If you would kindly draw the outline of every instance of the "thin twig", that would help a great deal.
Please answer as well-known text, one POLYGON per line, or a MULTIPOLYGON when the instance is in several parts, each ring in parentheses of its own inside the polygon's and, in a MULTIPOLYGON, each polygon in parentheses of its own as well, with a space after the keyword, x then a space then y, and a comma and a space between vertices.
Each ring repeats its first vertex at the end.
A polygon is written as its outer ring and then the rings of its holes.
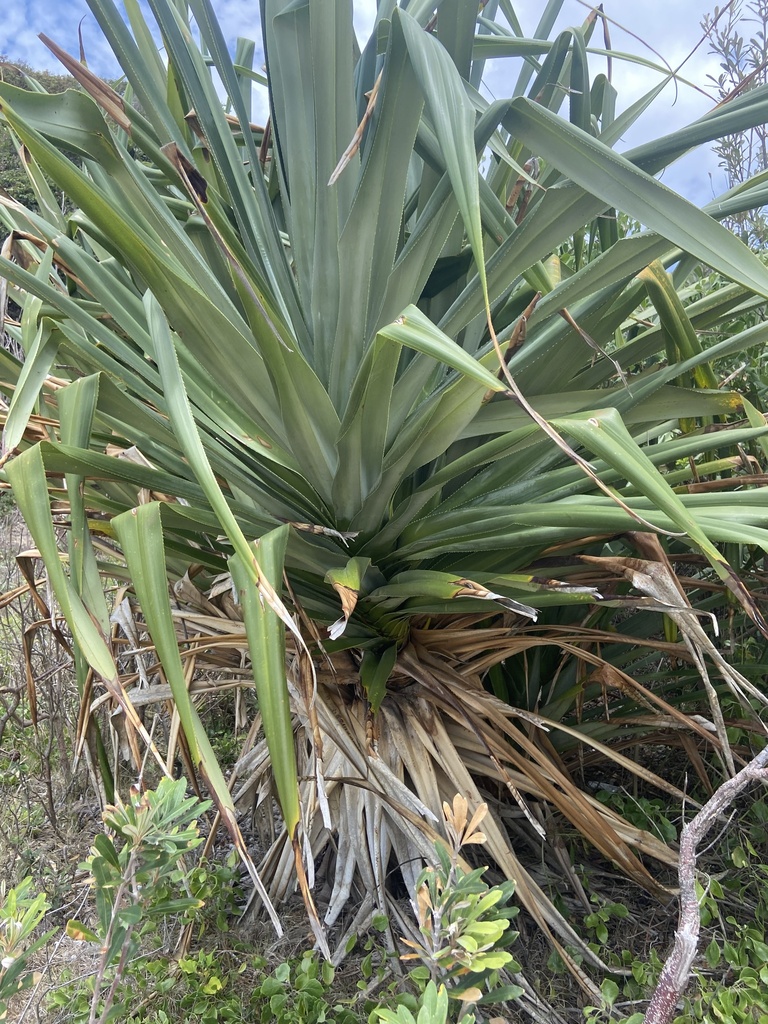
MULTIPOLYGON (((43 980, 47 971, 48 971, 66 937, 66 932, 63 930, 54 947, 53 951, 48 958, 46 963, 43 967, 26 1003, 25 1004, 17 1020, 17 1024, 22 1024, 27 1014, 37 997, 43 980)), ((88 891, 86 891, 81 898, 78 908, 75 914, 78 917, 88 897, 88 891)), ((47 989, 48 993, 55 989, 47 989)))
MULTIPOLYGON (((106 971, 109 966, 108 957, 110 948, 126 892, 133 887, 137 858, 137 852, 134 848, 131 853, 125 872, 115 896, 111 918, 101 953, 98 971, 95 980, 89 1018, 89 1024, 96 1024, 96 1018, 101 990, 103 985, 106 971)), ((121 973, 125 968, 125 954, 130 936, 127 934, 124 941, 120 961, 116 975, 117 982, 121 977, 121 973)), ((114 980, 109 991, 106 1004, 102 1013, 99 1017, 99 1022, 103 1021, 114 998, 116 986, 114 980)))
POLYGON ((359 149, 365 129, 373 114, 383 74, 383 70, 379 74, 368 96, 368 105, 349 145, 340 159, 327 184, 331 187, 338 179, 343 171, 349 164, 359 149))

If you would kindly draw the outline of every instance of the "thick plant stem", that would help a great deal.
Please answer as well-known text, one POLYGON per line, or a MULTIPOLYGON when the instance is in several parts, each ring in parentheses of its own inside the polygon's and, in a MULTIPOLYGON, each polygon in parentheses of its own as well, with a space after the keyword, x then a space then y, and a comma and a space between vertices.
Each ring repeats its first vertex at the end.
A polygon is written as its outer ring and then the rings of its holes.
POLYGON ((746 786, 756 780, 768 781, 768 745, 735 776, 725 781, 695 816, 682 830, 680 841, 679 866, 680 896, 680 915, 673 948, 665 964, 644 1019, 644 1024, 669 1024, 679 999, 687 986, 698 945, 700 926, 699 906, 695 890, 695 876, 697 848, 715 821, 731 804, 746 786))

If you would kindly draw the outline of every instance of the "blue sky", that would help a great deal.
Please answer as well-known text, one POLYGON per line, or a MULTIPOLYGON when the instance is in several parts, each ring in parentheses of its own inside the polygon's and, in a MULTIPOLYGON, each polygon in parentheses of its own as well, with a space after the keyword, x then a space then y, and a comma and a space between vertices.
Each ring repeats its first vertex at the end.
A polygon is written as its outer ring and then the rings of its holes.
MULTIPOLYGON (((78 23, 84 18, 82 31, 89 65, 101 75, 115 75, 118 69, 85 0, 7 0, 0 24, 0 50, 11 59, 23 59, 35 67, 56 68, 56 60, 36 37, 42 31, 72 53, 78 53, 78 23)), ((699 25, 704 15, 715 6, 707 0, 603 0, 606 13, 618 23, 611 28, 612 47, 638 53, 655 60, 654 55, 618 25, 650 41, 671 65, 678 66, 702 38, 699 25)), ((710 93, 708 97, 690 87, 680 86, 677 96, 669 86, 664 97, 655 103, 652 114, 640 121, 618 149, 627 148, 685 125, 712 107, 713 90, 706 76, 717 73, 717 60, 708 54, 706 42, 687 63, 682 73, 710 93)), ((723 176, 711 151, 703 149, 672 166, 665 174, 664 182, 701 204, 725 188, 723 176)), ((259 39, 258 0, 212 0, 227 39, 241 35, 259 39)), ((614 79, 624 108, 659 80, 651 71, 614 61, 614 79)), ((543 0, 515 0, 513 5, 526 32, 533 35, 543 0)), ((361 39, 367 36, 376 9, 373 0, 355 2, 356 26, 361 39)), ((586 5, 577 0, 565 0, 558 27, 582 23, 587 12, 586 5)), ((495 93, 502 96, 506 74, 501 61, 488 78, 495 93)), ((595 57, 591 66, 592 75, 605 68, 595 57)))

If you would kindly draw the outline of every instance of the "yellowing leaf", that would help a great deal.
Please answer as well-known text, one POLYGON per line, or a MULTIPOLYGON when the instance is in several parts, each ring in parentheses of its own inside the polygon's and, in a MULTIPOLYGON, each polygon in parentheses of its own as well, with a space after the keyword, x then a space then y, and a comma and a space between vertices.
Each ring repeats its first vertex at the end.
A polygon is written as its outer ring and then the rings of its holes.
POLYGON ((95 933, 80 922, 73 920, 69 920, 66 925, 65 932, 68 937, 76 941, 98 942, 99 938, 95 933))
POLYGON ((452 995, 456 998, 463 1002, 475 1002, 482 997, 482 991, 476 987, 471 987, 459 992, 453 992, 452 995))

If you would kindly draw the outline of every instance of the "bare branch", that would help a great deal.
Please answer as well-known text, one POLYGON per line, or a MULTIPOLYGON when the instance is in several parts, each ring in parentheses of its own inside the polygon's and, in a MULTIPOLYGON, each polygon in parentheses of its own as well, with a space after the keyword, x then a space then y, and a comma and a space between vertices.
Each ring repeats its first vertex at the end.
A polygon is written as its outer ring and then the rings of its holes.
POLYGON ((680 915, 673 948, 665 964, 644 1019, 644 1024, 669 1024, 679 999, 687 986, 698 945, 700 926, 699 904, 695 893, 695 879, 697 848, 714 823, 750 783, 757 780, 768 782, 768 745, 740 771, 721 785, 710 799, 682 830, 680 841, 679 867, 680 895, 680 915))

